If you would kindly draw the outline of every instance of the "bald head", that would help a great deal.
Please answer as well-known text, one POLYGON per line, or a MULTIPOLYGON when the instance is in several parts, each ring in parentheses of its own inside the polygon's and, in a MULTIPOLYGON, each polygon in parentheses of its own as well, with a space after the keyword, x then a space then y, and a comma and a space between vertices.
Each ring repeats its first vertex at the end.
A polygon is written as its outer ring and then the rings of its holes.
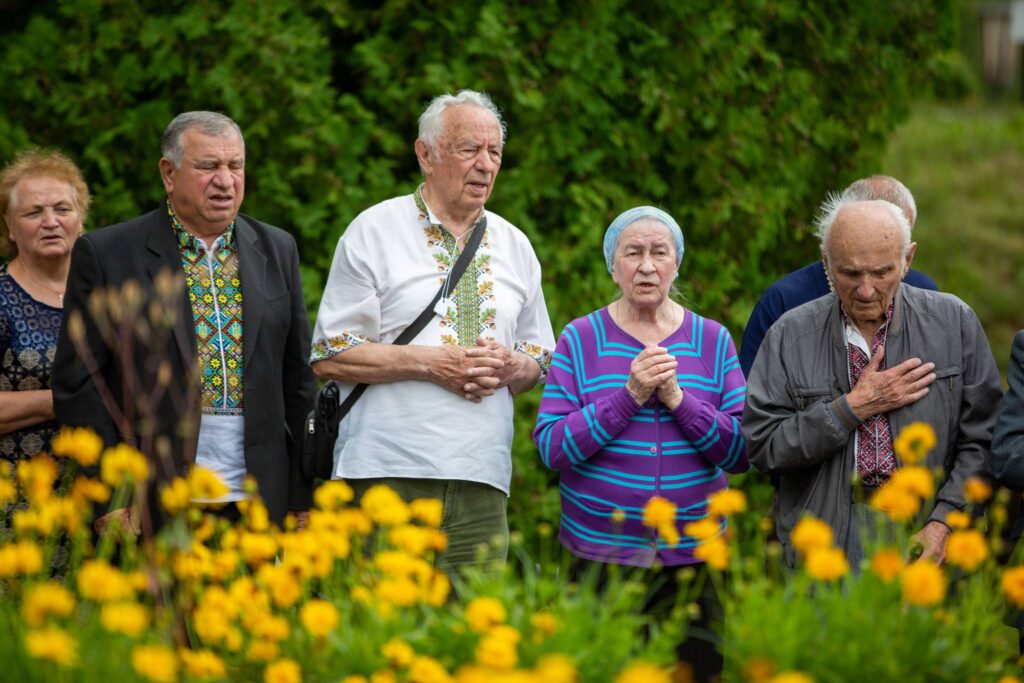
POLYGON ((850 201, 859 201, 882 200, 890 202, 902 210, 911 228, 915 225, 917 214, 916 204, 913 195, 905 185, 895 178, 884 175, 875 175, 855 181, 844 190, 841 197, 850 201))
POLYGON ((910 241, 910 227, 905 215, 894 205, 885 200, 842 202, 832 214, 822 251, 826 271, 847 315, 863 332, 872 334, 882 322, 912 261, 917 246, 910 241))

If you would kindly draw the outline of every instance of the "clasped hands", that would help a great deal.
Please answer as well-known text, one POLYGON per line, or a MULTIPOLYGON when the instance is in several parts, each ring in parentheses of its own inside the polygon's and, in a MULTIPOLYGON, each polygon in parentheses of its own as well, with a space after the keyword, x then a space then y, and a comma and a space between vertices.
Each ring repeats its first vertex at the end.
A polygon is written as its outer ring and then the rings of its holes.
POLYGON ((631 363, 629 377, 626 384, 627 389, 636 403, 642 406, 656 393, 660 401, 671 410, 675 410, 683 399, 683 391, 678 382, 676 371, 678 362, 665 348, 651 344, 645 347, 631 363))
POLYGON ((479 337, 475 347, 437 347, 440 353, 440 357, 431 370, 431 380, 443 388, 460 395, 466 400, 476 403, 512 382, 523 372, 523 362, 519 354, 514 353, 500 343, 479 337))

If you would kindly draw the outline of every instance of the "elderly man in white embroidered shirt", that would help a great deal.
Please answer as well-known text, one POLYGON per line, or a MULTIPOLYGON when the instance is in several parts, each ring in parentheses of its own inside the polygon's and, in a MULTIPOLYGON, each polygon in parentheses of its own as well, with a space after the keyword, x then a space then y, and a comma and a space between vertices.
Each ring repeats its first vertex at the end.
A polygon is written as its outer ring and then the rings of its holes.
POLYGON ((365 210, 350 224, 338 244, 318 315, 311 356, 312 369, 319 377, 343 382, 343 395, 358 382, 371 385, 341 423, 335 449, 334 477, 347 479, 359 497, 372 486, 386 483, 405 499, 434 498, 444 502, 442 529, 448 534, 448 547, 438 563, 449 575, 468 565, 491 569, 506 559, 508 540, 506 509, 511 477, 512 395, 531 389, 546 373, 554 340, 541 286, 541 268, 527 237, 509 222, 484 208, 501 166, 505 129, 499 111, 487 95, 465 90, 436 97, 421 115, 415 150, 425 181, 411 194, 389 199, 365 210), (390 344, 420 315, 446 281, 450 288, 435 308, 437 314, 407 346, 390 344), (449 272, 476 229, 484 231, 477 250, 461 278, 452 287, 449 272))

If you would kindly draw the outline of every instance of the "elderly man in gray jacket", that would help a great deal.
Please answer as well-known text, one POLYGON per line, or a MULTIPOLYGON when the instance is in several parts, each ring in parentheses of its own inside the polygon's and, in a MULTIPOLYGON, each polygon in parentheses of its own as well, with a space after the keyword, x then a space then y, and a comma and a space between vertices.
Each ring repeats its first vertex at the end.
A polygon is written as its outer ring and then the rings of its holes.
POLYGON ((926 463, 945 472, 930 513, 917 538, 923 548, 922 557, 942 563, 949 529, 944 520, 950 511, 964 509, 963 483, 972 476, 990 478, 990 452, 993 422, 1002 395, 999 376, 987 339, 974 312, 957 297, 901 284, 916 251, 906 218, 898 208, 886 201, 850 201, 835 197, 824 204, 818 230, 822 255, 833 293, 788 312, 768 331, 749 375, 742 427, 752 465, 778 478, 777 529, 790 563, 794 557, 789 534, 805 512, 830 524, 855 567, 865 552, 857 528, 866 525, 871 514, 857 501, 853 481, 856 474, 867 494, 883 484, 900 465, 892 447, 894 438, 906 424, 921 420, 935 427, 937 442, 926 463))

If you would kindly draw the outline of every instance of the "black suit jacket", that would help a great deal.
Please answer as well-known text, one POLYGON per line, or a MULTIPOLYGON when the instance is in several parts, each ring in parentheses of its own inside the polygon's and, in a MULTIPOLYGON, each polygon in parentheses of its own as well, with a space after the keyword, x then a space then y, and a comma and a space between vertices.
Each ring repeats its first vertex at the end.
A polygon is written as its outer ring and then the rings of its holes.
MULTIPOLYGON (((156 473, 149 497, 153 498, 159 484, 183 472, 195 457, 200 411, 200 391, 194 327, 177 242, 164 206, 150 213, 81 237, 73 249, 62 324, 52 376, 55 415, 61 424, 94 428, 109 446, 123 440, 146 452, 156 473), (118 290, 122 296, 109 298, 102 293, 118 290)), ((294 239, 284 231, 240 214, 236 220, 235 233, 238 247, 243 303, 243 382, 245 421, 244 448, 248 473, 255 477, 271 518, 280 524, 288 510, 310 507, 312 483, 301 476, 301 430, 317 386, 307 363, 311 333, 302 295, 298 253, 294 239)))

